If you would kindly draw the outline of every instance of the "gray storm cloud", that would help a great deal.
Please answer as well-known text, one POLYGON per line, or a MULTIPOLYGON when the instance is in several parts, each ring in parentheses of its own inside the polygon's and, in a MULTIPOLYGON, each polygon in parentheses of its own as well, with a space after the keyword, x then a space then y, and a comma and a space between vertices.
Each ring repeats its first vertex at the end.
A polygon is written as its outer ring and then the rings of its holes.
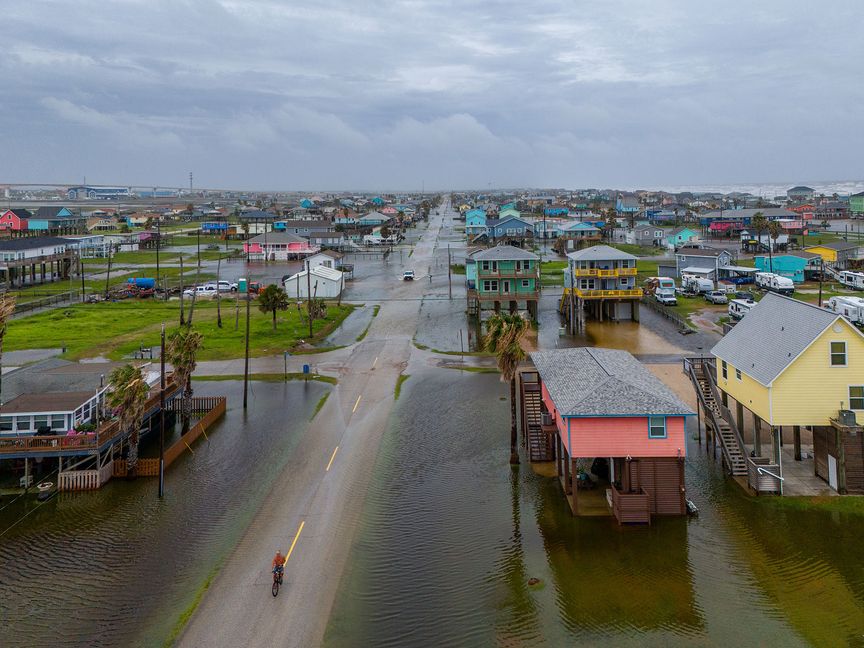
POLYGON ((864 10, 857 0, 814 3, 786 0, 712 2, 612 0, 575 2, 443 1, 293 3, 268 0, 20 2, 4 9, 4 47, 0 59, 0 182, 77 181, 85 174, 93 182, 180 185, 191 168, 202 186, 286 189, 553 186, 635 186, 860 177, 861 169, 864 41, 858 33, 864 10))

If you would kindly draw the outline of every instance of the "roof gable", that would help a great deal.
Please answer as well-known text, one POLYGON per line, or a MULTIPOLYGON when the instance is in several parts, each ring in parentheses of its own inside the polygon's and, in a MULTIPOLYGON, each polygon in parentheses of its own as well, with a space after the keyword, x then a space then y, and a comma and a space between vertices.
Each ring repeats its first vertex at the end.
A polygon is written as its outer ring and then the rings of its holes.
POLYGON ((827 309, 769 292, 748 313, 710 352, 716 357, 729 363, 763 385, 768 386, 790 365, 830 326, 841 316, 827 309))

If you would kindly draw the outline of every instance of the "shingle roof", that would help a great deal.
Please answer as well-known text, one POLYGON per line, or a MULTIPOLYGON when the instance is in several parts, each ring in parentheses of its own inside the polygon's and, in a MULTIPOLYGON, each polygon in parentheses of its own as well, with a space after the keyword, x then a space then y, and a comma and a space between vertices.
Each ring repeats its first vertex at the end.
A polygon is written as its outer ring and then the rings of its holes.
POLYGON ((538 260, 539 256, 529 251, 525 250, 509 245, 499 245, 491 248, 474 252, 470 256, 475 260, 538 260))
POLYGON ((820 247, 825 248, 832 249, 836 251, 841 251, 859 248, 861 244, 841 241, 824 243, 823 243, 808 247, 807 249, 811 249, 820 247))
POLYGON ((728 250, 707 247, 699 248, 683 247, 678 249, 677 255, 687 256, 706 257, 716 258, 728 250))
POLYGON ((75 410, 95 395, 94 391, 76 391, 72 392, 45 392, 20 395, 3 404, 0 411, 4 415, 11 414, 37 412, 70 412, 75 410))
POLYGON ((693 415, 692 411, 657 378, 626 351, 601 348, 584 347, 532 353, 531 357, 546 387, 560 414, 567 416, 635 416, 658 415, 693 415))
POLYGON ((57 237, 21 237, 19 238, 9 239, 0 241, 0 251, 15 251, 33 249, 49 246, 69 245, 73 242, 68 239, 57 237))
POLYGON ((281 217, 277 214, 260 210, 253 210, 239 214, 238 218, 242 220, 257 220, 261 221, 272 220, 277 220, 281 217))
POLYGON ((772 382, 828 327, 838 318, 837 314, 817 306, 769 292, 763 298, 711 351, 713 355, 739 369, 766 387, 772 382))
POLYGON ((566 254, 568 258, 574 260, 592 260, 596 261, 605 260, 634 260, 638 257, 606 245, 597 245, 566 254))
POLYGON ((268 245, 272 244, 293 243, 307 243, 309 239, 287 232, 277 232, 273 231, 265 234, 258 235, 248 240, 249 243, 267 243, 268 245))

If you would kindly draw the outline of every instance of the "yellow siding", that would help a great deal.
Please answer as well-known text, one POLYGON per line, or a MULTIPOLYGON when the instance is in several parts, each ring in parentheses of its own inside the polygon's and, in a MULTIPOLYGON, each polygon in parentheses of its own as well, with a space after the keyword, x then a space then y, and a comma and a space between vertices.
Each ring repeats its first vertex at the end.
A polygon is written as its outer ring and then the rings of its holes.
POLYGON ((837 259, 837 251, 832 249, 820 246, 813 246, 806 248, 806 251, 818 254, 822 257, 823 261, 828 262, 834 263, 837 259))
POLYGON ((849 407, 848 385, 864 385, 864 339, 846 320, 839 320, 842 332, 838 333, 829 328, 783 373, 773 382, 772 389, 773 421, 767 418, 774 425, 829 425, 829 417, 836 417, 842 401, 844 409, 849 407), (847 345, 847 365, 843 367, 830 367, 830 341, 845 341, 847 345))
POLYGON ((735 367, 728 363, 728 378, 724 380, 722 376, 722 361, 718 357, 717 362, 717 385, 736 401, 741 403, 746 408, 764 420, 769 420, 770 413, 769 408, 769 390, 742 371, 742 377, 740 381, 736 378, 735 367))

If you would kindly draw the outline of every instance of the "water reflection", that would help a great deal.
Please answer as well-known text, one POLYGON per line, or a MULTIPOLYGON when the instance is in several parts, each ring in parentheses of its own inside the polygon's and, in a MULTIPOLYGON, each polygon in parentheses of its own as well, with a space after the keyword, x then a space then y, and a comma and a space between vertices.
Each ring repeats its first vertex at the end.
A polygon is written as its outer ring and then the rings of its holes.
POLYGON ((702 513, 697 519, 663 518, 646 528, 619 528, 611 518, 572 518, 554 480, 537 474, 524 464, 514 473, 507 464, 508 406, 505 387, 496 377, 431 371, 406 384, 384 440, 360 531, 325 638, 328 646, 521 645, 860 645, 864 630, 864 576, 858 541, 864 532, 864 519, 856 515, 840 516, 788 507, 776 500, 747 498, 692 439, 688 450, 686 487, 702 513), (541 579, 537 587, 528 586, 531 577, 541 579))
POLYGON ((113 480, 101 491, 61 495, 45 505, 37 505, 34 498, 25 498, 0 511, 0 530, 27 516, 2 537, 0 556, 0 617, 3 629, 0 644, 6 646, 73 646, 162 645, 179 614, 191 603, 196 591, 235 545, 303 433, 318 399, 330 388, 319 383, 252 383, 250 410, 245 415, 240 407, 242 384, 231 382, 203 382, 195 384, 196 396, 228 394, 230 408, 222 422, 167 472, 165 500, 157 501, 155 480, 143 478, 132 482, 113 480))

